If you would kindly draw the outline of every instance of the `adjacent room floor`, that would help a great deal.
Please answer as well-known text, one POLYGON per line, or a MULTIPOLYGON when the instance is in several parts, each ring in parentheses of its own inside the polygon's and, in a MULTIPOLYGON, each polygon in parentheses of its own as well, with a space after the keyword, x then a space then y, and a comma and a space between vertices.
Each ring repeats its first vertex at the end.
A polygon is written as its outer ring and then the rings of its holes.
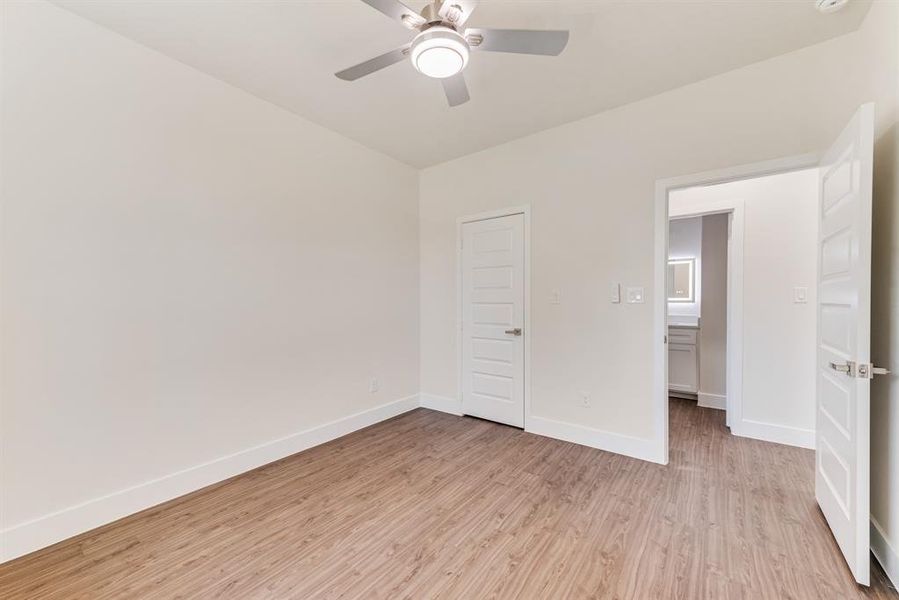
POLYGON ((487 422, 420 409, 0 566, 0 597, 11 598, 451 598, 789 598, 899 598, 876 565, 869 591, 855 585, 813 499, 813 452, 729 435, 723 425, 723 412, 699 408, 689 401, 671 400, 671 464, 665 467, 539 436, 487 422))

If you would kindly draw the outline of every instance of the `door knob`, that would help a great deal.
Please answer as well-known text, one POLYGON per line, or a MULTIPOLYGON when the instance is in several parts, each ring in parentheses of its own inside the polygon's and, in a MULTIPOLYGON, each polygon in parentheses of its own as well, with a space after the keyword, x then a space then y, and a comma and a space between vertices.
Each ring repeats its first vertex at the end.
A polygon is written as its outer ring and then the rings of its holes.
POLYGON ((519 336, 523 333, 521 328, 515 328, 513 329, 505 330, 505 333, 517 336, 519 336))

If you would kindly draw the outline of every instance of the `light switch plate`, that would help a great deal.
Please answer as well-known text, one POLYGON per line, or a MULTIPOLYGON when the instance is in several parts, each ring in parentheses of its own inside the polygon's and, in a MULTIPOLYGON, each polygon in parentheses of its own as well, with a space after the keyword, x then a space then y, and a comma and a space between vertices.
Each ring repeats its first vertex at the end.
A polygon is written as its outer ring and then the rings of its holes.
POLYGON ((612 283, 610 289, 610 299, 611 303, 615 303, 616 304, 621 302, 620 287, 620 283, 612 283))
POLYGON ((561 304, 561 291, 557 289, 551 290, 550 301, 551 304, 561 304))
POLYGON ((645 303, 644 287, 627 287, 627 302, 632 304, 641 303, 645 303))
POLYGON ((793 287, 793 302, 799 304, 803 304, 808 302, 808 287, 793 287))

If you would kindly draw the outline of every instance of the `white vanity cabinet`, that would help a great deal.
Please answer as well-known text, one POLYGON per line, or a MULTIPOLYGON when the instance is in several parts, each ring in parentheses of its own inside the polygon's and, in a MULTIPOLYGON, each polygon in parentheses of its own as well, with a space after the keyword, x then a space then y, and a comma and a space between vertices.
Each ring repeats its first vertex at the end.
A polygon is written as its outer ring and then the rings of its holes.
POLYGON ((694 394, 698 393, 699 383, 699 363, 698 328, 694 326, 684 326, 670 325, 668 331, 668 370, 669 392, 677 392, 694 394))

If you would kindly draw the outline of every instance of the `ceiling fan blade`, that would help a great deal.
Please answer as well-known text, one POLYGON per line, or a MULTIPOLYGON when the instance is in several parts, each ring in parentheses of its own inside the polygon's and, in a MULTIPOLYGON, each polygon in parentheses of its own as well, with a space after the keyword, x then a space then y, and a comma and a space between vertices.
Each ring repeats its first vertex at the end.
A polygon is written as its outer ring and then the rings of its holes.
POLYGON ((392 65, 405 59, 410 45, 406 45, 344 70, 334 73, 339 78, 346 81, 353 81, 367 75, 392 65))
POLYGON ((479 0, 444 0, 438 13, 441 18, 450 23, 458 29, 466 22, 475 8, 477 7, 479 0))
POLYGON ((419 14, 398 0, 362 0, 362 1, 391 18, 399 22, 406 27, 410 29, 416 29, 425 23, 425 19, 419 14))
POLYGON ((451 77, 442 79, 441 81, 450 107, 454 107, 469 101, 470 97, 463 74, 461 72, 451 77))
POLYGON ((485 29, 471 28, 466 30, 465 36, 472 48, 489 51, 556 56, 560 54, 566 46, 569 38, 569 32, 560 30, 526 30, 504 29, 485 29))

